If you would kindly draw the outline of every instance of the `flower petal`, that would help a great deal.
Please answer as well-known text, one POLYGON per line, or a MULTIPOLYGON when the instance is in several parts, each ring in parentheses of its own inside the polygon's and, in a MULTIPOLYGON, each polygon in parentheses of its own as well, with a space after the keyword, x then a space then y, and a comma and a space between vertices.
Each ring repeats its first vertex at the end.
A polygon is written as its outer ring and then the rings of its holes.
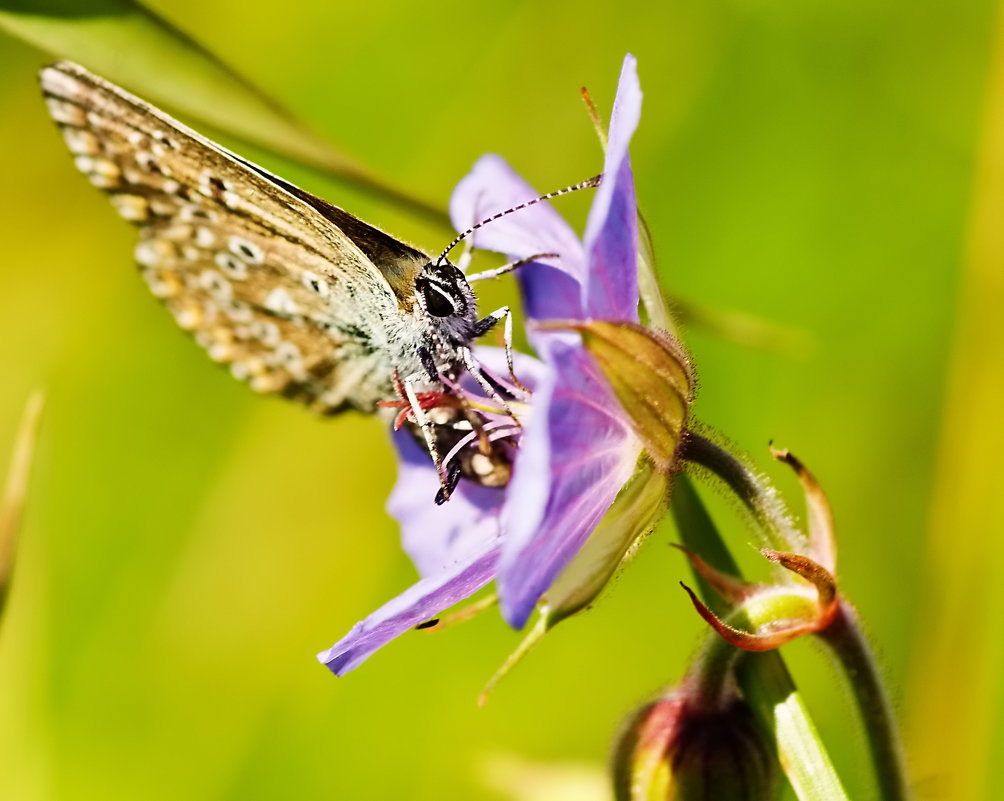
POLYGON ((347 635, 329 649, 318 654, 318 659, 337 675, 343 675, 357 667, 381 647, 408 630, 468 597, 485 585, 494 577, 498 555, 498 547, 489 547, 462 564, 423 579, 355 625, 347 635))
POLYGON ((604 178, 598 189, 588 217, 584 240, 588 263, 583 290, 583 303, 587 319, 598 319, 633 322, 638 320, 637 249, 637 216, 633 179, 628 151, 629 142, 639 122, 642 97, 638 80, 635 58, 629 54, 625 58, 612 113, 604 166, 604 178))
MULTIPOLYGON (((585 266, 584 252, 578 236, 549 203, 543 202, 492 221, 471 235, 477 247, 507 254, 519 258, 547 252, 562 253, 561 268, 578 280, 582 279, 585 266)), ((538 197, 539 193, 518 175, 500 155, 489 154, 480 158, 455 188, 450 201, 451 218, 457 230, 464 230, 490 216, 538 197)))
MULTIPOLYGON (((557 253, 559 257, 525 265, 518 274, 523 290, 526 314, 532 319, 581 319, 581 302, 585 265, 584 247, 574 232, 549 203, 543 202, 491 222, 472 235, 477 247, 503 253, 513 260, 546 253, 557 253)), ((451 199, 451 217, 457 230, 463 230, 493 214, 516 206, 538 196, 537 192, 519 176, 499 155, 486 155, 480 159, 455 189, 451 199)))
POLYGON ((434 499, 440 486, 438 476, 429 455, 408 430, 403 429, 393 433, 393 440, 399 455, 398 479, 387 505, 387 512, 401 524, 403 547, 422 577, 435 576, 468 560, 471 554, 479 553, 499 537, 499 515, 505 495, 504 489, 483 487, 462 479, 447 503, 436 506, 434 499))
POLYGON ((522 627, 532 613, 534 605, 589 536, 633 471, 642 448, 615 397, 590 356, 580 345, 547 339, 543 356, 554 369, 534 392, 534 414, 527 423, 503 514, 503 527, 506 532, 499 568, 498 586, 503 615, 514 627, 522 627))

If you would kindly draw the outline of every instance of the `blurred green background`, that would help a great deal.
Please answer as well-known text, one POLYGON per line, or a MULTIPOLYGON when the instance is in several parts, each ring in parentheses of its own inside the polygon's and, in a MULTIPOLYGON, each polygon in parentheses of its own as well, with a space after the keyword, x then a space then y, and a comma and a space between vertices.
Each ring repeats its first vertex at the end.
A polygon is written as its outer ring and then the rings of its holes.
MULTIPOLYGON (((440 205, 480 154, 499 151, 542 192, 593 175, 602 157, 577 92, 585 84, 606 116, 625 51, 636 54, 646 102, 632 152, 640 203, 650 222, 666 289, 706 310, 736 310, 791 329, 776 348, 737 343, 697 324, 685 331, 701 380, 695 414, 755 456, 797 501, 797 485, 768 462, 767 441, 790 447, 819 475, 835 507, 840 534, 840 586, 860 609, 909 735, 912 774, 922 798, 977 798, 1004 774, 985 760, 1004 745, 1001 719, 980 670, 994 666, 979 589, 1000 576, 1000 499, 983 494, 987 511, 960 499, 1002 478, 996 459, 980 461, 979 442, 999 442, 1000 325, 980 331, 974 369, 964 327, 999 287, 1004 263, 990 261, 988 290, 964 291, 967 264, 980 263, 980 231, 997 230, 992 212, 979 228, 980 184, 993 157, 984 136, 997 15, 992 3, 809 3, 785 0, 643 3, 269 3, 161 1, 150 4, 365 164, 440 205), (947 546, 965 547, 980 576, 939 561, 947 546), (968 409, 969 382, 985 388, 990 405, 968 409), (949 445, 967 432, 976 439, 976 458, 949 445), (937 652, 939 630, 958 638, 937 652)), ((703 628, 676 582, 688 576, 670 525, 661 527, 597 609, 556 629, 480 710, 474 698, 519 638, 492 613, 440 634, 404 636, 347 678, 335 679, 313 657, 415 577, 382 506, 395 477, 387 437, 375 421, 354 416, 323 422, 286 403, 256 397, 205 358, 149 296, 130 261, 134 233, 74 169, 38 95, 34 72, 51 57, 0 33, 0 454, 8 454, 26 396, 45 387, 48 405, 14 585, 0 635, 0 799, 455 799, 560 798, 540 784, 542 765, 564 766, 581 783, 602 772, 614 733, 628 712, 680 676, 703 628)), ((847 691, 814 642, 799 642, 784 650, 852 798, 872 798, 869 766, 847 691)), ((292 164, 240 145, 241 153, 429 251, 444 246, 448 233, 292 164)), ((711 499, 736 550, 745 556, 750 538, 725 503, 711 499)), ((560 206, 580 229, 589 198, 573 197, 560 206)), ((483 306, 493 309, 511 288, 486 287, 483 306)))

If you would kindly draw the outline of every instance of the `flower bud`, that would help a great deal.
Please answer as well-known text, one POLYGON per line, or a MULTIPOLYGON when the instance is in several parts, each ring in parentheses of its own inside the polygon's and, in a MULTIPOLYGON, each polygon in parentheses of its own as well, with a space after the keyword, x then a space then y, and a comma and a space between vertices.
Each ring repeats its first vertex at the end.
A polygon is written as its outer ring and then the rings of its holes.
POLYGON ((715 701, 708 701, 691 692, 686 684, 644 707, 630 719, 616 747, 613 767, 616 800, 621 801, 765 801, 773 798, 777 779, 777 762, 770 745, 765 741, 749 707, 736 691, 726 691, 715 701))

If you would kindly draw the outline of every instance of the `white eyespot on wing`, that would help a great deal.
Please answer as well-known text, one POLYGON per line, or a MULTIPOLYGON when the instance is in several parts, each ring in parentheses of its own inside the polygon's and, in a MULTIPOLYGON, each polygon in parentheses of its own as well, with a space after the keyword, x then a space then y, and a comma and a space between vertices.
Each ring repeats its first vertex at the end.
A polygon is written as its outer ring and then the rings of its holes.
POLYGON ((41 74, 44 90, 52 94, 61 95, 65 97, 76 97, 80 94, 81 86, 78 79, 67 74, 60 69, 54 66, 44 68, 41 74))
POLYGON ((190 202, 182 206, 178 214, 179 221, 187 223, 209 222, 208 223, 218 222, 219 216, 215 211, 203 208, 197 204, 199 200, 198 196, 194 196, 190 202))
POLYGON ((115 187, 119 185, 122 174, 120 168, 112 161, 105 158, 95 157, 91 157, 87 176, 92 185, 104 189, 115 187))
POLYGON ((149 216, 149 205, 147 201, 144 197, 138 195, 124 194, 115 194, 110 197, 111 202, 116 208, 121 216, 127 220, 137 222, 146 220, 149 216))
POLYGON ((90 174, 93 169, 94 161, 92 157, 87 155, 77 155, 74 159, 75 165, 79 171, 86 174, 90 174))
POLYGON ((279 371, 268 372, 263 370, 253 374, 250 383, 251 388, 257 392, 266 393, 272 393, 281 391, 288 383, 288 379, 285 374, 279 371))
POLYGON ((195 241, 198 246, 205 249, 208 249, 212 247, 215 241, 215 235, 212 230, 206 227, 198 227, 195 231, 195 241))
POLYGON ((90 131, 85 129, 72 127, 67 127, 62 129, 63 138, 71 152, 78 155, 92 156, 97 155, 100 151, 100 144, 98 138, 90 131))
POLYGON ((210 269, 204 269, 199 275, 199 285, 215 298, 228 301, 232 298, 233 288, 229 281, 217 271, 210 269))
POLYGON ((315 273, 308 271, 304 271, 302 275, 302 284, 309 290, 315 293, 322 298, 326 299, 330 298, 332 289, 330 284, 325 278, 315 273))
POLYGON ((60 123, 79 127, 86 124, 86 115, 83 109, 79 106, 73 103, 54 97, 46 97, 45 101, 50 114, 54 120, 60 123))
POLYGON ((259 246, 241 237, 234 235, 229 238, 228 246, 231 253, 243 261, 249 264, 260 264, 264 262, 264 254, 259 246))
POLYGON ((198 184, 197 188, 200 193, 206 197, 219 200, 224 192, 230 190, 230 185, 225 181, 217 177, 209 170, 203 170, 198 177, 198 184))
POLYGON ((190 331, 197 329, 202 322, 203 318, 200 308, 193 304, 185 304, 176 306, 170 306, 171 311, 174 316, 177 323, 182 329, 190 331))
POLYGON ((233 254, 228 252, 221 251, 216 253, 214 259, 216 263, 227 277, 236 280, 246 280, 248 277, 248 268, 247 264, 233 254))
POLYGON ((212 342, 207 349, 207 353, 212 360, 218 362, 229 362, 233 361, 235 350, 230 342, 212 342))
POLYGON ((182 285, 176 274, 156 269, 147 268, 140 271, 146 281, 151 291, 154 296, 163 299, 174 297, 180 294, 182 290, 182 285))
POLYGON ((173 258, 175 251, 172 244, 162 239, 156 238, 152 239, 145 239, 138 242, 134 250, 134 257, 139 264, 145 267, 168 266, 173 258))
POLYGON ((302 355, 300 349, 295 345, 289 342, 279 342, 275 349, 273 357, 275 365, 284 368, 295 380, 302 381, 306 379, 306 371, 302 355))
POLYGON ((299 308, 287 290, 278 286, 272 290, 266 297, 263 304, 265 308, 279 315, 287 317, 294 317, 299 315, 299 308))
POLYGON ((172 197, 163 195, 159 196, 155 195, 149 199, 149 208, 153 214, 162 217, 171 217, 177 212, 177 202, 172 197))
POLYGON ((233 300, 227 300, 219 299, 221 311, 231 320, 238 323, 250 323, 254 318, 254 313, 249 305, 243 301, 233 300))
POLYGON ((281 333, 277 325, 271 321, 257 319, 252 321, 249 327, 249 336, 260 341, 268 347, 275 348, 281 341, 281 333))

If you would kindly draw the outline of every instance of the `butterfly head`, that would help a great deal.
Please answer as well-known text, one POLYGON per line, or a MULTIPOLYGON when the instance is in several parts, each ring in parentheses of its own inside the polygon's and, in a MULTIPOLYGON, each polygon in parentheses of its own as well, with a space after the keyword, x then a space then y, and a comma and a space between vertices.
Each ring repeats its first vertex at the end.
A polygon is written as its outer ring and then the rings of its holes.
POLYGON ((446 259, 428 263, 415 281, 415 293, 417 305, 449 341, 458 344, 468 344, 477 316, 475 296, 463 273, 446 259))

